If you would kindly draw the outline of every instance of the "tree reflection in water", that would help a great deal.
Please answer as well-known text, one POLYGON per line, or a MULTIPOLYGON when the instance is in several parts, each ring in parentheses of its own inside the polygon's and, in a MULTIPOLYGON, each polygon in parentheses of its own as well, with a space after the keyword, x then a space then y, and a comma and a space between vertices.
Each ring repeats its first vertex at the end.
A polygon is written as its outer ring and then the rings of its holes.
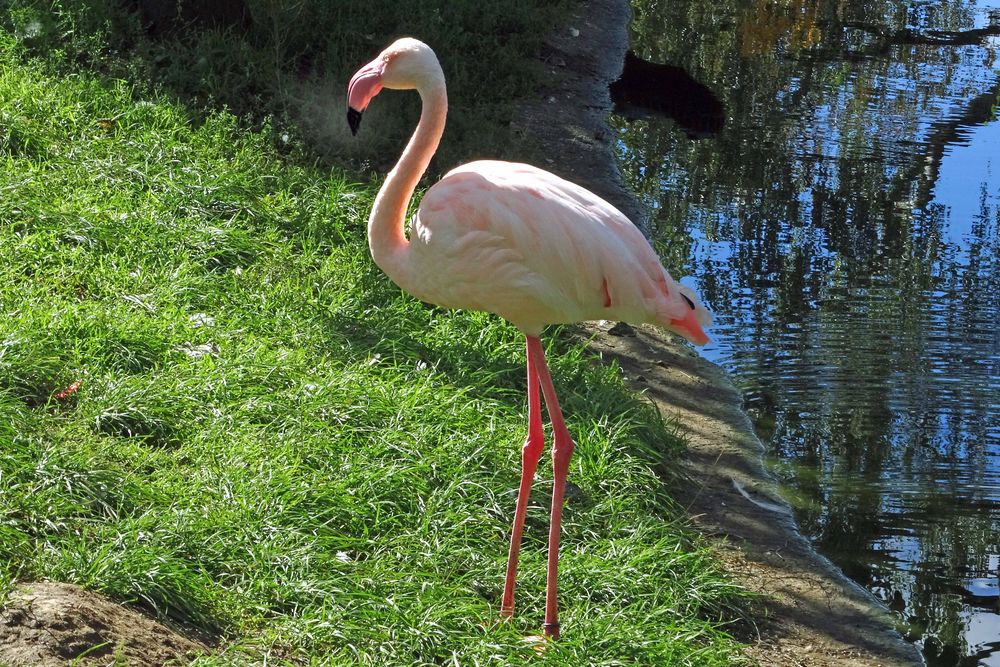
POLYGON ((922 646, 930 665, 1000 665, 1000 619, 996 583, 1000 554, 1000 242, 1000 124, 995 117, 1000 93, 1000 10, 962 1, 835 3, 815 1, 721 0, 717 2, 634 0, 633 48, 641 58, 681 67, 720 96, 729 118, 719 135, 693 142, 667 120, 617 121, 625 178, 655 210, 652 223, 670 269, 693 280, 717 314, 716 346, 706 352, 734 372, 804 528, 819 548, 898 613, 903 630, 922 646))

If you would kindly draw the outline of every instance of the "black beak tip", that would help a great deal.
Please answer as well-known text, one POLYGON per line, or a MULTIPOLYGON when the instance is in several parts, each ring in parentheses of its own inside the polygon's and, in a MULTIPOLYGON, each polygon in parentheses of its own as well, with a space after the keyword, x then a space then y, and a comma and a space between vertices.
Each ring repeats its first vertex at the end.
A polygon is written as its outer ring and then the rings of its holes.
POLYGON ((361 122, 362 112, 356 110, 352 108, 348 107, 347 114, 347 121, 353 136, 356 135, 361 122))

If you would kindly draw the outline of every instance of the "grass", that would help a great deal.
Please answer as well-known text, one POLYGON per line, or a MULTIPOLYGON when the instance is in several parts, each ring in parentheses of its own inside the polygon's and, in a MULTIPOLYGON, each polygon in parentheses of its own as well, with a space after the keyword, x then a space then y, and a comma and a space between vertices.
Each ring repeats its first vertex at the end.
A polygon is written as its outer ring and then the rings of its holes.
POLYGON ((645 403, 625 389, 616 370, 595 365, 572 339, 551 331, 552 367, 577 444, 565 514, 561 580, 564 638, 539 657, 521 639, 539 630, 543 606, 547 471, 541 473, 529 515, 519 586, 519 614, 513 623, 496 623, 525 416, 522 337, 494 316, 430 308, 401 293, 371 264, 363 227, 375 190, 341 168, 323 166, 295 137, 286 142, 267 119, 249 122, 228 110, 180 100, 169 87, 117 77, 122 70, 75 66, 67 53, 44 52, 13 30, 0 33, 0 594, 20 581, 44 578, 77 583, 217 636, 220 648, 195 664, 597 664, 732 665, 740 648, 723 630, 743 613, 743 593, 722 575, 711 552, 683 527, 663 481, 683 444, 645 403))
POLYGON ((375 105, 366 114, 366 124, 381 129, 354 139, 343 129, 347 82, 354 71, 397 37, 410 34, 434 46, 448 75, 451 110, 445 136, 431 169, 442 174, 456 164, 481 155, 511 157, 532 150, 510 127, 515 102, 539 84, 542 67, 527 55, 538 51, 543 38, 570 0, 483 0, 456 2, 449 0, 394 0, 390 2, 331 2, 327 0, 226 0, 218 5, 245 4, 250 19, 243 23, 229 21, 217 25, 167 26, 157 40, 146 37, 147 15, 122 10, 125 5, 178 5, 194 14, 211 13, 192 3, 162 0, 7 0, 9 11, 0 10, 0 25, 16 37, 27 55, 45 60, 60 72, 71 73, 82 67, 119 79, 154 82, 162 93, 185 103, 193 117, 200 120, 207 109, 224 108, 259 128, 262 120, 270 119, 269 129, 279 136, 289 132, 306 140, 322 158, 364 170, 389 170, 420 115, 417 96, 399 96, 390 107, 375 105))

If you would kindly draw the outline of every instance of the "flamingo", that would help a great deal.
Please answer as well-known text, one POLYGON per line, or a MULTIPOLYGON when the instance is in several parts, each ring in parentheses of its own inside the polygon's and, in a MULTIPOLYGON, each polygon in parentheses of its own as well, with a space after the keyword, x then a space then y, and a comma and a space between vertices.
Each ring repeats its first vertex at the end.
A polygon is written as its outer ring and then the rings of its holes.
POLYGON ((544 637, 558 639, 557 575, 560 526, 565 484, 574 443, 565 423, 539 337, 545 325, 610 319, 663 326, 699 346, 709 341, 702 327, 711 323, 711 317, 691 290, 674 282, 641 232, 619 211, 596 195, 549 172, 525 164, 488 160, 476 161, 455 168, 427 190, 405 233, 405 218, 409 202, 440 141, 446 121, 447 99, 444 73, 432 49, 415 38, 398 39, 354 74, 349 83, 347 119, 353 135, 358 132, 363 112, 382 89, 417 90, 423 109, 411 139, 378 193, 368 220, 369 247, 375 263, 403 290, 425 302, 448 308, 474 309, 497 314, 516 326, 526 337, 528 428, 521 454, 521 478, 515 509, 500 616, 512 618, 518 558, 530 487, 544 446, 539 390, 545 401, 552 428, 553 485, 548 543, 544 637))

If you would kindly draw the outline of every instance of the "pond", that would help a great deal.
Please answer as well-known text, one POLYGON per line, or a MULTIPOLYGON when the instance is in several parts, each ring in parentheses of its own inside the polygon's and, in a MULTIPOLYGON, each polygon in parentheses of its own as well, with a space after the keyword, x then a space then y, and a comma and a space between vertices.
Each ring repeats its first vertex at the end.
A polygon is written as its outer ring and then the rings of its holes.
POLYGON ((997 579, 1000 556, 1000 124, 1000 1, 834 3, 817 0, 633 0, 633 48, 642 58, 683 68, 717 94, 725 111, 725 125, 697 134, 663 118, 632 120, 614 116, 625 179, 652 207, 651 231, 669 268, 698 290, 717 318, 705 356, 726 368, 743 390, 747 407, 803 530, 823 553, 895 611, 903 635, 918 644, 930 666, 1000 665, 1000 608, 997 579))

